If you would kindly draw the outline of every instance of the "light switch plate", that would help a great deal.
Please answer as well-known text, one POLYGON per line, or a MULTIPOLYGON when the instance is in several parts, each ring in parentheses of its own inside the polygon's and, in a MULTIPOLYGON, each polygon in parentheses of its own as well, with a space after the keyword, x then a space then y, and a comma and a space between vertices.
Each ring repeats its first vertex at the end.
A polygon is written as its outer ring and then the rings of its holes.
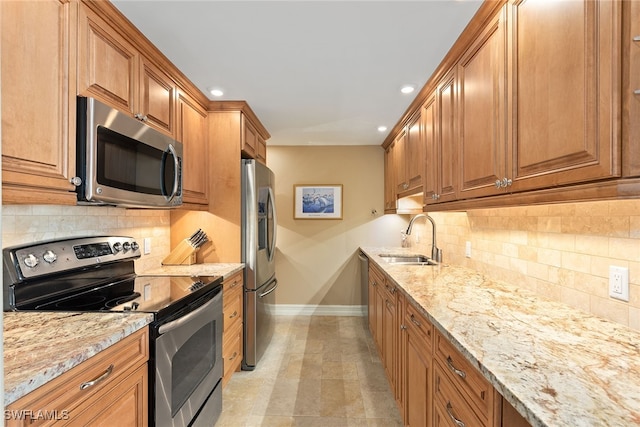
POLYGON ((466 241, 465 250, 465 255, 467 258, 471 258, 471 243, 470 241, 466 241))
POLYGON ((148 238, 144 238, 144 254, 146 255, 151 253, 151 238, 147 237, 148 238))

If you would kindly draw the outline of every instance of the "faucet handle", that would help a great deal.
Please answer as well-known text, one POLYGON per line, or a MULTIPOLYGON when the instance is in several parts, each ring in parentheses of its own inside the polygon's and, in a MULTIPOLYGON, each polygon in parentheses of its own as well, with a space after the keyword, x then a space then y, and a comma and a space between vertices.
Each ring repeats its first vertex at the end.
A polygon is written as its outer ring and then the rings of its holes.
POLYGON ((442 263, 442 250, 434 246, 432 249, 432 259, 438 263, 442 263))

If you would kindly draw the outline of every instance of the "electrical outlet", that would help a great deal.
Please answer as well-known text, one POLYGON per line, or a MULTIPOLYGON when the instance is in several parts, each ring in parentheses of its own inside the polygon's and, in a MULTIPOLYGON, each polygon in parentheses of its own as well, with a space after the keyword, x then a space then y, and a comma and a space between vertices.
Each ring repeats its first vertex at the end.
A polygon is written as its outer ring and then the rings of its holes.
POLYGON ((471 258, 471 243, 470 241, 466 241, 465 250, 465 255, 467 258, 471 258))
POLYGON ((151 238, 147 237, 148 238, 144 238, 144 254, 146 255, 151 253, 151 238))
POLYGON ((610 266, 609 273, 609 293, 610 297, 624 301, 629 301, 629 275, 628 268, 614 266, 610 266))

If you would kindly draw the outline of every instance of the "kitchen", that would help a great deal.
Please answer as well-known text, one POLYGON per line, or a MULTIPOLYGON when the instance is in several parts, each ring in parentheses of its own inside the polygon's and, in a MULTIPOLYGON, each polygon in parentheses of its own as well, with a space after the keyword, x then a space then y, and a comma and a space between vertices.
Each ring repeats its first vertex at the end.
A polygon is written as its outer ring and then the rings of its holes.
MULTIPOLYGON (((500 280, 514 283, 634 329, 638 330, 637 279, 638 275, 637 204, 636 200, 623 200, 498 208, 479 208, 461 212, 431 212, 438 225, 438 239, 446 263, 465 265, 500 280), (621 303, 609 298, 607 290, 609 265, 629 266, 631 303, 621 303), (466 241, 471 242, 471 258, 465 257, 466 241)), ((383 156, 378 146, 358 147, 303 147, 267 146, 267 161, 278 177, 276 193, 280 212, 293 212, 291 189, 304 178, 309 183, 342 183, 345 190, 343 221, 332 221, 329 228, 321 221, 296 221, 288 214, 280 215, 278 245, 280 263, 277 267, 284 292, 278 292, 278 303, 286 311, 323 310, 328 314, 345 306, 355 309, 365 304, 358 289, 352 289, 358 274, 356 251, 359 246, 399 246, 400 230, 406 228, 408 216, 383 215, 382 189, 384 185, 383 156), (303 288, 295 286, 303 277, 309 285, 303 288), (327 168, 313 168, 322 163, 327 168)), ((69 235, 102 233, 132 235, 141 241, 151 236, 151 253, 142 257, 136 266, 146 270, 157 266, 183 236, 172 233, 172 215, 200 217, 201 213, 193 212, 189 214, 79 206, 73 207, 34 204, 25 206, 3 205, 3 246, 69 235)), ((429 231, 416 229, 411 236, 430 242, 429 231)))

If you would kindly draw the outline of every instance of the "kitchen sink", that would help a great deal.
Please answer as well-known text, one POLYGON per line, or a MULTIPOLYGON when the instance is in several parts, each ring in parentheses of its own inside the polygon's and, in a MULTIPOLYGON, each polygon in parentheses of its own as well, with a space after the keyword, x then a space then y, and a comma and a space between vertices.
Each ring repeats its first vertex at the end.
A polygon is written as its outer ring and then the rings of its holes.
POLYGON ((387 254, 381 254, 380 257, 385 261, 391 264, 410 265, 437 265, 437 263, 431 259, 426 256, 422 255, 409 255, 387 254))

